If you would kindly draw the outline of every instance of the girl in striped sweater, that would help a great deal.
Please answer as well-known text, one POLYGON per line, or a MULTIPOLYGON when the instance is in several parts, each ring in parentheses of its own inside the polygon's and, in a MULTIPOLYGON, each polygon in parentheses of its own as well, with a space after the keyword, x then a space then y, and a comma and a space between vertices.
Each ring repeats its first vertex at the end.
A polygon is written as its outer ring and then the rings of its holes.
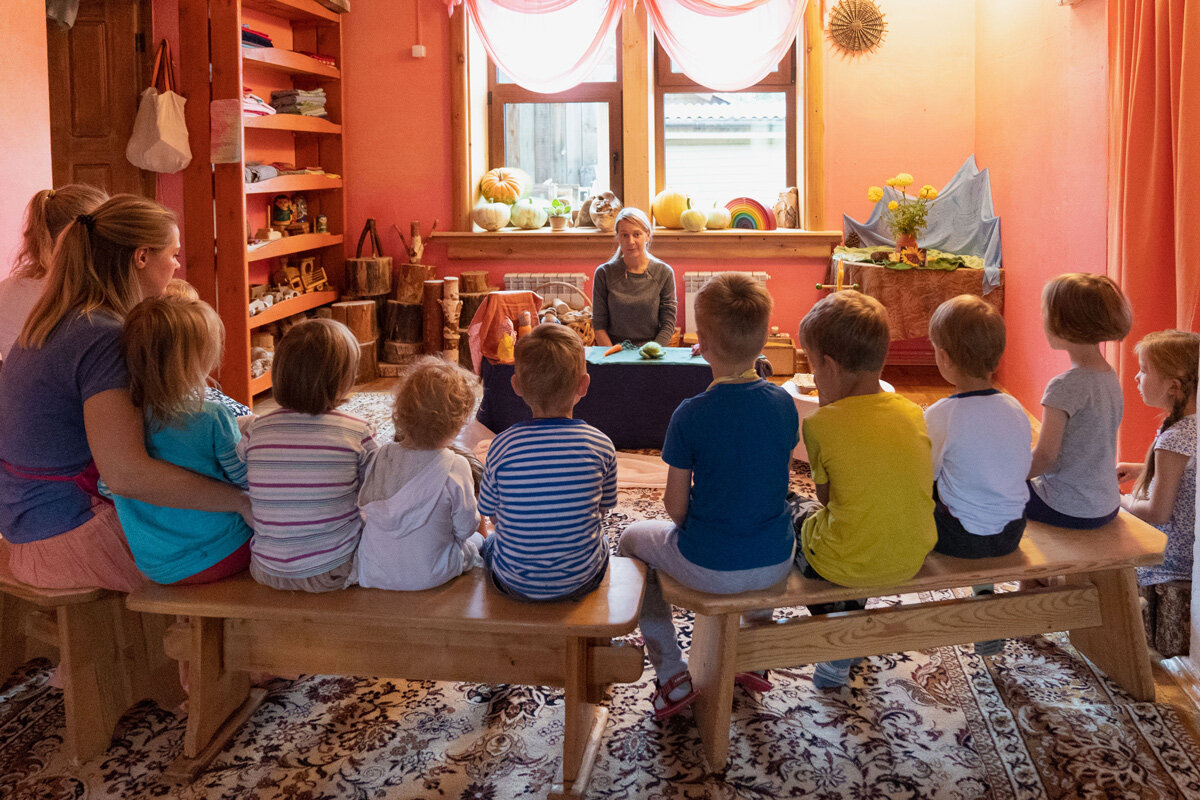
POLYGON ((246 460, 254 519, 251 572, 256 581, 275 588, 319 592, 344 588, 349 578, 363 523, 356 502, 364 472, 376 448, 370 424, 361 418, 334 410, 352 391, 360 353, 356 339, 343 324, 327 319, 310 319, 291 327, 277 346, 272 369, 273 393, 281 408, 250 421, 238 449, 246 460))

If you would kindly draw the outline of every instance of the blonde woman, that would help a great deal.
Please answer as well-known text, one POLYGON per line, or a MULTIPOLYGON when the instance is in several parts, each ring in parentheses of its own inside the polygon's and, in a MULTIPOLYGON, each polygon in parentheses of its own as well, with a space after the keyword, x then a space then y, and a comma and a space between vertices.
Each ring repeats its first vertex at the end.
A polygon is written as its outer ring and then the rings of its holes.
POLYGON ((144 444, 142 414, 131 401, 128 375, 119 349, 123 319, 142 298, 159 296, 178 266, 179 234, 173 214, 152 201, 131 195, 117 195, 90 212, 78 215, 61 234, 46 284, 0 374, 0 498, 0 529, 11 546, 10 566, 17 579, 45 588, 100 587, 126 591, 145 581, 137 569, 112 505, 97 495, 96 483, 101 478, 114 494, 158 505, 249 514, 248 496, 235 487, 150 457, 144 444))
POLYGON ((664 346, 668 345, 674 333, 677 310, 675 281, 672 267, 650 255, 649 247, 652 236, 652 227, 645 213, 636 208, 626 207, 617 215, 615 228, 618 250, 610 260, 596 268, 593 283, 593 325, 597 345, 607 346, 627 340, 639 345, 652 340, 664 346))
POLYGON ((52 258, 54 244, 60 234, 79 214, 88 213, 105 201, 109 197, 102 189, 86 184, 69 184, 58 189, 43 190, 36 193, 27 206, 22 246, 9 277, 0 282, 0 360, 6 358, 29 314, 41 293, 52 258))

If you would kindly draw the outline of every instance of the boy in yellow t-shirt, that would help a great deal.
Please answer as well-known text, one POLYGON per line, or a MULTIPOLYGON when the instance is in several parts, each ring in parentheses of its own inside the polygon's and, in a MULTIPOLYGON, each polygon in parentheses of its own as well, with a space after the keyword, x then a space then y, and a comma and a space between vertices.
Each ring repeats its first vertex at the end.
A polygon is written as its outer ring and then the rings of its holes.
MULTIPOLYGON (((879 587, 906 581, 915 575, 937 539, 933 518, 931 446, 920 407, 899 395, 881 390, 879 379, 890 340, 886 311, 877 300, 854 291, 841 291, 816 303, 801 322, 800 339, 810 359, 821 407, 801 424, 818 500, 794 511, 798 534, 797 565, 806 576, 852 587, 879 587)), ((845 685, 853 659, 822 663, 814 670, 814 684, 821 689, 845 685)), ((812 613, 828 613, 833 607, 812 606, 812 613)), ((850 601, 849 607, 864 607, 864 601, 850 601)))

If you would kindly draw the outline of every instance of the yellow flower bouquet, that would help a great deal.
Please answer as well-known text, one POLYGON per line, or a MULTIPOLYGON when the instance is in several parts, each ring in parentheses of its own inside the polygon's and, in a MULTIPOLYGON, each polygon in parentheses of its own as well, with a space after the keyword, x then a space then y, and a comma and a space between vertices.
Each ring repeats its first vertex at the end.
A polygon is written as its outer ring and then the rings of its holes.
MULTIPOLYGON (((888 202, 887 223, 889 228, 898 242, 902 238, 914 238, 927 226, 927 214, 938 194, 936 188, 928 184, 921 187, 914 198, 907 194, 907 187, 912 185, 914 180, 911 174, 901 173, 885 181, 887 186, 899 191, 901 199, 888 202)), ((872 202, 877 202, 885 196, 884 190, 878 186, 870 186, 868 192, 868 199, 872 202)))

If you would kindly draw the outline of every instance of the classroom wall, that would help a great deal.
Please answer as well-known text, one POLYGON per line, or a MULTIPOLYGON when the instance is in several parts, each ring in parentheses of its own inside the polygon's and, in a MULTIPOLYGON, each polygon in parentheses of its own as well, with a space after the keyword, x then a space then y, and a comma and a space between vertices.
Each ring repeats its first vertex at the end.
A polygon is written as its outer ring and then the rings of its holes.
MULTIPOLYGON (((853 60, 830 55, 826 63, 827 228, 840 230, 843 210, 861 218, 870 212, 865 189, 900 171, 910 171, 920 182, 945 183, 974 149, 974 6, 970 3, 932 4, 918 0, 892 0, 888 6, 889 35, 879 52, 853 60), (901 125, 887 119, 890 113, 903 120, 901 125)), ((360 3, 344 21, 347 96, 345 130, 349 249, 366 217, 378 218, 386 252, 398 257, 403 251, 391 224, 398 224, 407 237, 409 220, 423 220, 426 231, 435 218, 444 230, 451 217, 450 90, 450 28, 444 5, 436 0, 401 0, 391 3, 360 3), (410 48, 417 43, 416 14, 427 57, 414 60, 410 48)), ((814 285, 825 276, 825 259, 726 261, 674 261, 682 306, 684 272, 735 269, 768 271, 776 307, 773 322, 794 335, 801 317, 820 296, 814 285)), ((583 272, 590 276, 597 263, 565 256, 562 260, 467 262, 446 260, 445 249, 434 241, 423 259, 453 275, 465 269, 487 269, 497 286, 506 272, 555 271, 583 272)))
POLYGON ((51 185, 52 177, 49 130, 50 126, 45 10, 43 0, 16 0, 5 4, 0 32, 0 52, 5 53, 5 72, 21 79, 6 81, 6 105, 8 109, 21 111, 0 116, 0 173, 3 177, 4 191, 0 192, 0 278, 7 276, 20 245, 25 208, 34 193, 51 185))
MULTIPOLYGON (((1049 349, 1042 328, 1039 294, 1045 281, 1065 271, 1106 272, 1107 164, 1107 31, 1105 2, 1084 2, 1066 7, 1042 0, 976 0, 976 145, 980 166, 990 170, 996 213, 1001 217, 1006 285, 1007 354, 1001 365, 1000 380, 1028 409, 1039 409, 1045 382, 1068 367, 1066 355, 1049 349)), ((1125 397, 1127 411, 1141 403, 1135 391, 1125 397)), ((1139 454, 1127 453, 1123 457, 1137 459, 1139 454)))

